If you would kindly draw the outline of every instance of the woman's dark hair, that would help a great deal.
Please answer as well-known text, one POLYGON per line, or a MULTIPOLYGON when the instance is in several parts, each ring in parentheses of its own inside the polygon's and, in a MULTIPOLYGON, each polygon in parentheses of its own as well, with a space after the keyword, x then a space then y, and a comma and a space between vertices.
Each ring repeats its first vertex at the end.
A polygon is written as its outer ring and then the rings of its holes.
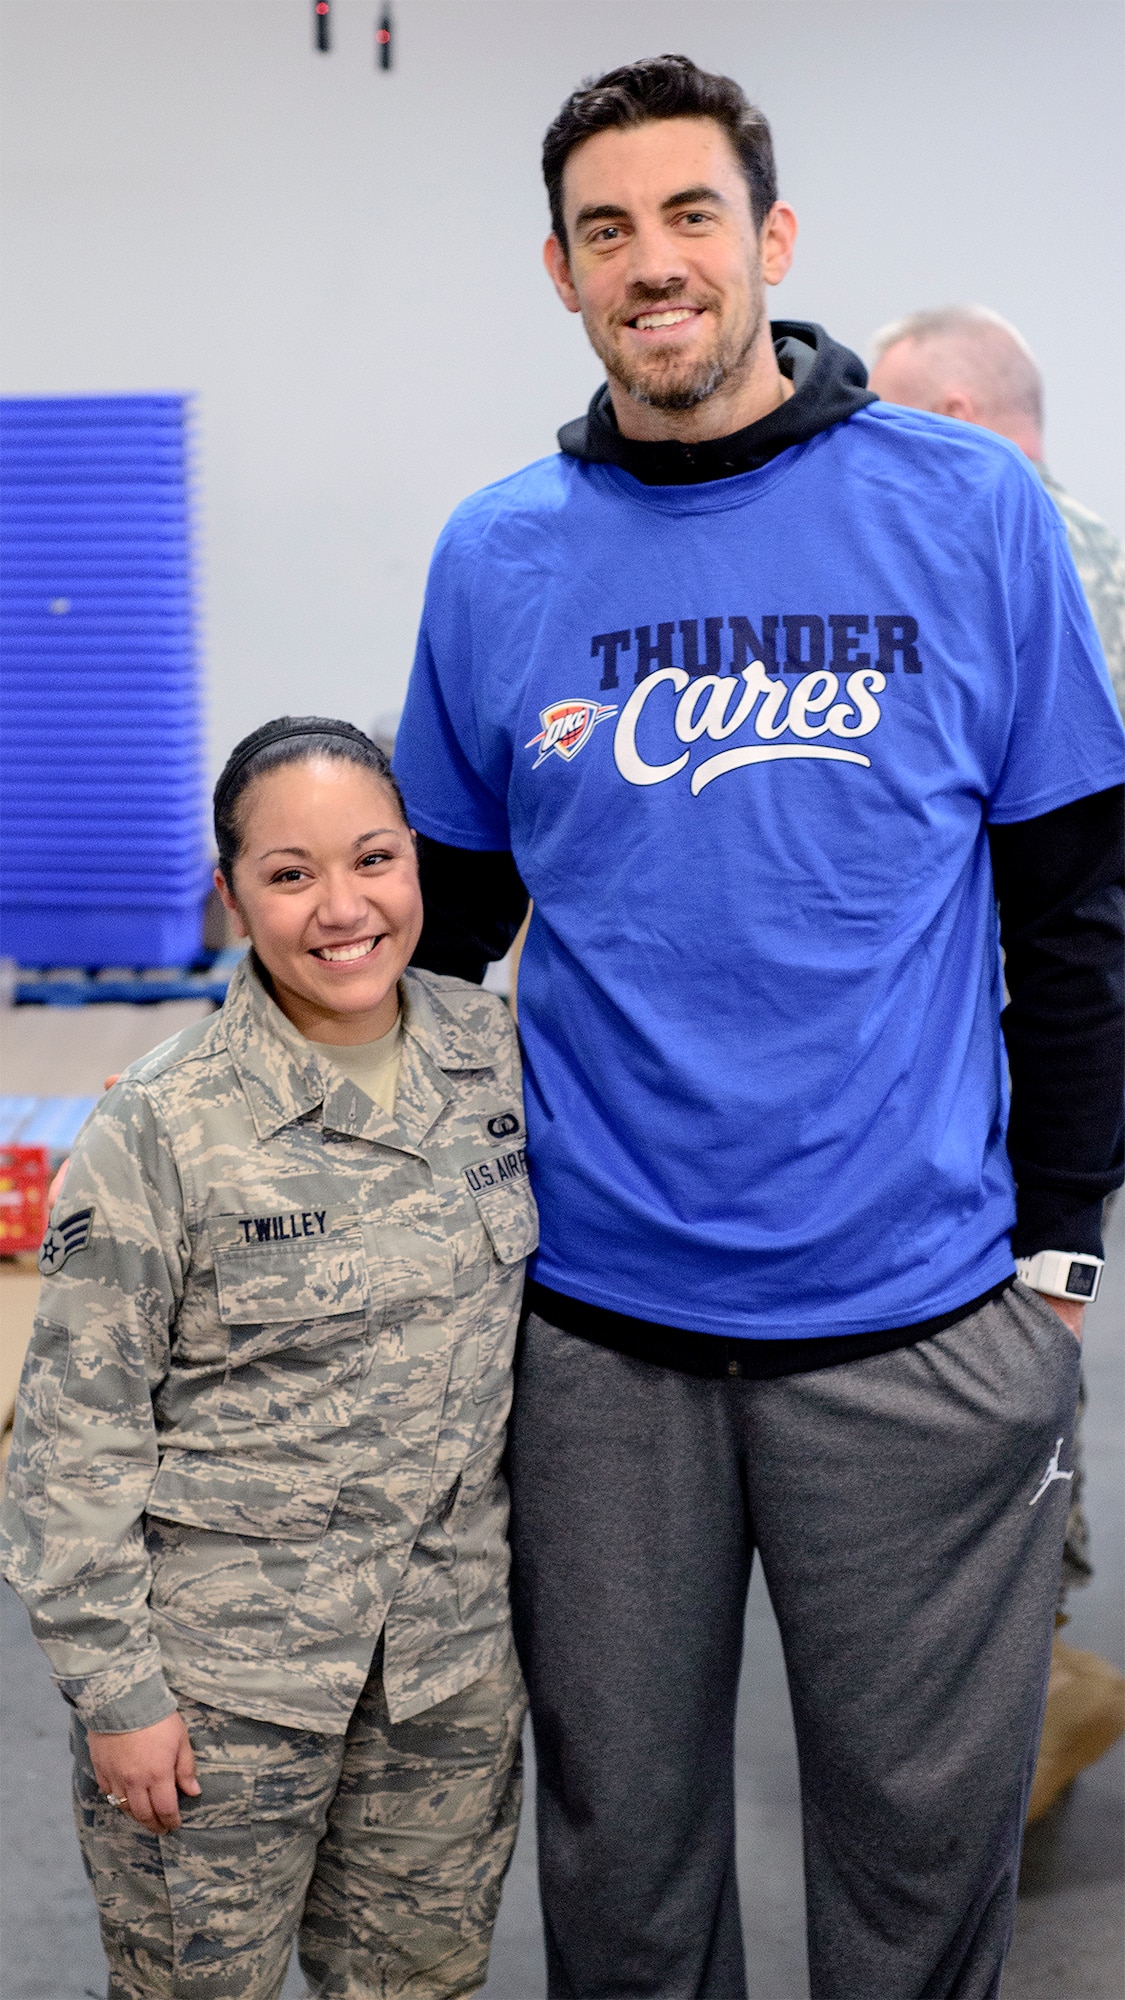
POLYGON ((769 123, 733 79, 703 71, 686 56, 665 54, 610 71, 597 79, 588 79, 567 99, 545 135, 542 160, 554 233, 565 250, 568 246, 562 206, 562 179, 566 160, 577 145, 600 131, 681 117, 708 117, 722 126, 740 160, 748 186, 755 229, 759 229, 777 198, 777 178, 769 123))
POLYGON ((273 769, 323 756, 347 762, 368 770, 389 788, 405 824, 406 813, 401 791, 385 754, 365 733, 345 721, 315 716, 284 717, 268 722, 249 734, 234 748, 216 784, 213 799, 215 841, 218 851, 218 865, 229 887, 232 883, 233 866, 241 851, 243 828, 239 804, 250 784, 273 769))

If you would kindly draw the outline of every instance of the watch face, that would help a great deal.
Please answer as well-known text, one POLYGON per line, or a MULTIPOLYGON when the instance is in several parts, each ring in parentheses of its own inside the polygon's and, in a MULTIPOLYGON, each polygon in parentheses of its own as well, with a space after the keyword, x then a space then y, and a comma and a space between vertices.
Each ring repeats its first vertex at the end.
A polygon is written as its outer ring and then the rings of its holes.
POLYGON ((1066 1283, 1067 1295, 1082 1298, 1091 1298, 1095 1290, 1098 1268, 1097 1264, 1073 1261, 1070 1265, 1066 1283))

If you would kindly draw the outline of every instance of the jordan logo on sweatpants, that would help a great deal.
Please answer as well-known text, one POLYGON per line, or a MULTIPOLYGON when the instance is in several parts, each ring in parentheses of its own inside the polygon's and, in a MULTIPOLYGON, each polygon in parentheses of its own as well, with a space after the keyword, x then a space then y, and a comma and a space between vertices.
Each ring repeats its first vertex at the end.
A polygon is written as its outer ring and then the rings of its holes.
POLYGON ((1073 1481, 1073 1470, 1067 1471, 1059 1470, 1059 1461, 1064 1437, 1060 1436, 1057 1440, 1054 1451, 1040 1485, 1028 1505, 1034 1506, 1054 1481, 1066 1482, 1073 1481))

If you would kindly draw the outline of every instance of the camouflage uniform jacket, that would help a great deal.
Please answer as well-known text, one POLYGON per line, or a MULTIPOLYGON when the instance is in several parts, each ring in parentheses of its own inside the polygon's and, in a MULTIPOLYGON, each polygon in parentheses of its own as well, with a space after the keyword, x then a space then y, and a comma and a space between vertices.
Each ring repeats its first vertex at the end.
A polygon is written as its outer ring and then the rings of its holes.
POLYGON ((326 1733, 344 1732, 385 1626, 384 1686, 392 1719, 402 1720, 460 1691, 502 1659, 509 1644, 507 1494, 500 1470, 524 1260, 537 1238, 527 1171, 516 1036, 504 1002, 458 980, 410 971, 404 976, 402 1061, 394 1117, 319 1060, 244 963, 221 1011, 135 1064, 96 1110, 79 1138, 43 1250, 40 1309, 23 1377, 2 1523, 6 1574, 26 1603, 61 1690, 94 1729, 144 1727, 174 1709, 172 1689, 232 1712, 326 1733))
POLYGON ((1035 467, 1063 518, 1072 557, 1105 653, 1110 677, 1120 710, 1125 718, 1125 551, 1115 534, 1101 519, 1070 496, 1041 462, 1035 467))

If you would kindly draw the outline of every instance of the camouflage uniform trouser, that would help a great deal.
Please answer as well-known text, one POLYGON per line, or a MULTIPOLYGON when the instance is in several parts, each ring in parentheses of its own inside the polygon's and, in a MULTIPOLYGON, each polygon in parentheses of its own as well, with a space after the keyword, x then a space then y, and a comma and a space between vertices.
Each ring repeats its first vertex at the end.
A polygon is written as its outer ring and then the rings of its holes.
POLYGON ((277 2000, 295 1936, 310 1994, 329 2000, 449 2000, 474 1993, 483 1984, 502 1881, 514 1846, 521 1793, 520 1738, 525 1699, 515 1655, 461 1693, 402 1723, 391 1723, 382 1690, 381 1650, 344 1738, 248 1719, 181 1697, 202 1790, 199 1800, 181 1798, 182 1830, 155 1837, 106 1802, 97 1789, 81 1724, 74 1725, 76 1817, 84 1861, 93 1886, 110 1973, 109 2000, 277 2000))

